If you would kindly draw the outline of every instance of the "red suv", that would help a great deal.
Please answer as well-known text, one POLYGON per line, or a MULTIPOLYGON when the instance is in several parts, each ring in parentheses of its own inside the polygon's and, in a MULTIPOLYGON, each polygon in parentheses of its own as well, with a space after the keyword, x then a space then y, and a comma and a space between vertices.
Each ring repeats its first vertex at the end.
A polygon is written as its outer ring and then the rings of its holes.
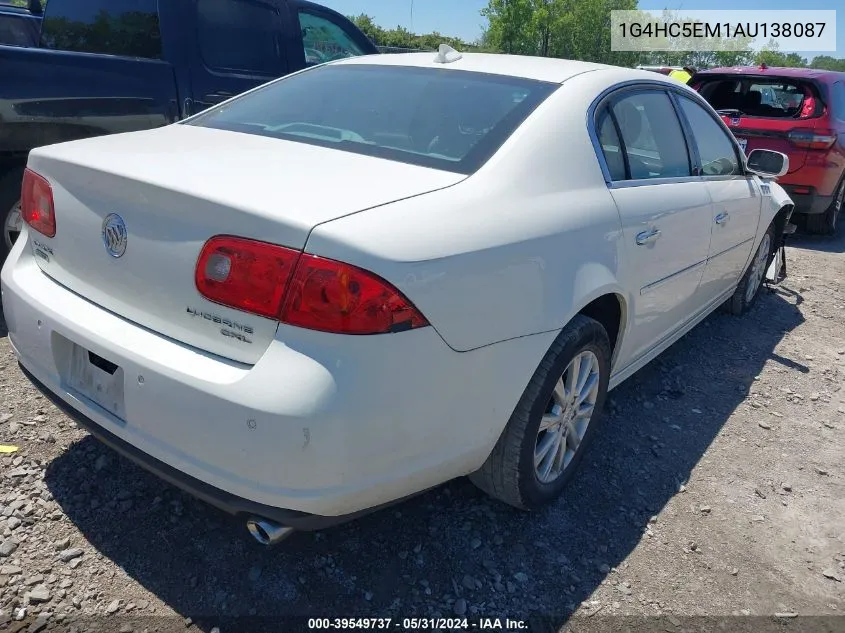
POLYGON ((781 152, 789 156, 789 172, 778 180, 794 201, 797 213, 806 214, 807 229, 812 233, 833 234, 842 208, 845 204, 845 73, 801 68, 771 68, 764 65, 758 67, 717 68, 697 73, 690 83, 719 113, 747 152, 759 147, 781 152))

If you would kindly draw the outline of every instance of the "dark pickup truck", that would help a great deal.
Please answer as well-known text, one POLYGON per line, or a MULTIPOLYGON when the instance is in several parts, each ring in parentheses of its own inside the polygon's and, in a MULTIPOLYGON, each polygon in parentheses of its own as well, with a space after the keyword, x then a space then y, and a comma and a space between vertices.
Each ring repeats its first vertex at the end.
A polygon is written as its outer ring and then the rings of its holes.
POLYGON ((319 63, 342 57, 379 53, 375 46, 355 25, 339 13, 304 0, 49 0, 45 6, 38 48, 0 46, 0 218, 4 232, 0 244, 0 265, 20 232, 20 185, 28 153, 33 147, 105 134, 133 131, 167 125, 270 80, 319 63))

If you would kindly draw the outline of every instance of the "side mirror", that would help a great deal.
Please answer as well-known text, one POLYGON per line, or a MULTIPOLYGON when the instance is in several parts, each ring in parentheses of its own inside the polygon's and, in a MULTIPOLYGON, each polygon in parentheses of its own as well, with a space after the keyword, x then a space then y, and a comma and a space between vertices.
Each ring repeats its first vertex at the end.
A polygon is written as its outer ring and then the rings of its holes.
POLYGON ((749 154, 746 161, 746 166, 748 170, 757 175, 766 178, 777 178, 787 174, 789 167, 789 160, 788 156, 780 152, 763 149, 754 149, 749 154))

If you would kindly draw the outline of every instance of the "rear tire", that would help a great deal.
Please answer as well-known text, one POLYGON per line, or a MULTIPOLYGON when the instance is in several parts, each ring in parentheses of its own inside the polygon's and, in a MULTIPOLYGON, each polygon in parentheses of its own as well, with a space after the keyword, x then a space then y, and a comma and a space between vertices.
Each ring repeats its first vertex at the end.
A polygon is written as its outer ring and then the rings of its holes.
POLYGON ((606 331, 599 322, 579 314, 561 332, 535 372, 491 454, 480 470, 470 475, 471 481, 490 496, 520 509, 531 510, 555 501, 562 493, 584 456, 600 420, 610 374, 611 345, 606 331))
POLYGON ((806 215, 806 227, 808 232, 819 235, 831 235, 835 234, 839 217, 843 206, 845 206, 845 178, 844 176, 839 185, 831 205, 821 214, 806 215))
POLYGON ((767 270, 772 260, 772 254, 775 250, 775 232, 773 224, 766 231, 745 273, 731 298, 726 301, 723 307, 727 312, 738 316, 747 312, 752 308, 760 293, 767 270))
POLYGON ((14 242, 19 234, 19 230, 10 232, 11 227, 12 213, 19 213, 21 189, 23 174, 23 167, 9 172, 0 180, 0 227, 3 233, 0 237, 0 267, 5 260, 14 242))

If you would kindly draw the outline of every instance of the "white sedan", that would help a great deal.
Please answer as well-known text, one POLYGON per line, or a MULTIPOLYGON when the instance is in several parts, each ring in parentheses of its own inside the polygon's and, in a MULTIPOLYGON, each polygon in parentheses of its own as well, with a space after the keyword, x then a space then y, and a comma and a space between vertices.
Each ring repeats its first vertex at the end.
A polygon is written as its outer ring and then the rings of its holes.
POLYGON ((184 121, 161 129, 70 142, 36 149, 29 155, 21 208, 27 225, 2 270, 2 297, 11 344, 30 380, 94 435, 172 483, 244 519, 257 540, 276 543, 293 529, 318 529, 467 474, 487 493, 518 508, 531 509, 556 500, 578 465, 596 428, 605 395, 723 304, 738 315, 754 303, 793 206, 774 178, 788 169, 785 155, 761 150, 744 157, 730 132, 704 100, 683 84, 650 72, 564 60, 457 53, 445 47, 442 52, 353 58, 318 66, 262 86, 184 121))

